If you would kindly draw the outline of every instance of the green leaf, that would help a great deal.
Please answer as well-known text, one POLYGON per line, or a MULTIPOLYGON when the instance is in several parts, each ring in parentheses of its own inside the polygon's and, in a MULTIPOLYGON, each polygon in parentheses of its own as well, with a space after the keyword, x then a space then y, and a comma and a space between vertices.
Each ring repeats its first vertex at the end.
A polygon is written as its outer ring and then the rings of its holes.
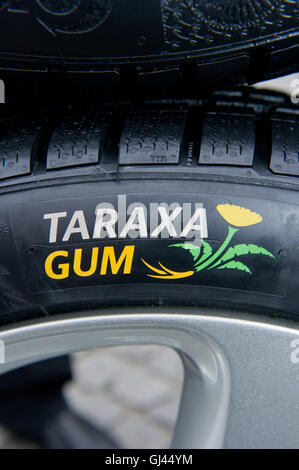
POLYGON ((238 261, 231 261, 217 268, 218 269, 236 269, 247 272, 248 273, 252 275, 252 273, 250 269, 244 264, 238 261))
MULTIPOLYGON (((198 261, 195 266, 197 268, 199 268, 201 263, 202 263, 208 258, 212 255, 213 251, 211 246, 208 242, 204 241, 202 241, 203 249, 203 253, 201 257, 198 261)), ((199 270, 201 269, 196 269, 199 270)))
POLYGON ((236 257, 251 254, 268 256, 275 259, 274 255, 262 247, 252 244, 239 244, 229 248, 223 256, 213 265, 208 269, 210 269, 220 265, 222 263, 224 263, 236 257))
POLYGON ((170 247, 177 247, 182 248, 190 252, 195 262, 199 257, 201 252, 201 246, 196 245, 189 243, 181 243, 183 244, 178 244, 170 245, 170 247))

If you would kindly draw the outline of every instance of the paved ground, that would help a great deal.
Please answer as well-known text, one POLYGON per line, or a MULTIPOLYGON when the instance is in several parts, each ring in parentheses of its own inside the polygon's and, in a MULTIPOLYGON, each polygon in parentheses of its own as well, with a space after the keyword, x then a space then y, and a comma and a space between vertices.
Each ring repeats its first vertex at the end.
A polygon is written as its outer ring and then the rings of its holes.
POLYGON ((155 346, 128 346, 99 350, 94 352, 77 355, 74 361, 74 366, 76 382, 67 387, 66 393, 71 403, 78 409, 112 433, 125 448, 161 448, 169 446, 173 427, 176 417, 183 375, 181 362, 176 352, 167 348, 155 346))

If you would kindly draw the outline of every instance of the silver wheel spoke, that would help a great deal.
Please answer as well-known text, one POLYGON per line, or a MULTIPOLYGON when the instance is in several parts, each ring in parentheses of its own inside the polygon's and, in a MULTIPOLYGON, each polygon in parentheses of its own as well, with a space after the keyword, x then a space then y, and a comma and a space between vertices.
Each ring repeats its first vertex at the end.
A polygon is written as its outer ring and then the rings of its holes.
POLYGON ((46 358, 91 348, 127 344, 157 344, 169 346, 179 351, 183 361, 185 373, 180 409, 173 438, 173 448, 273 448, 298 447, 299 423, 299 365, 292 359, 294 351, 292 347, 299 338, 298 326, 291 322, 282 322, 241 314, 228 315, 224 312, 196 309, 152 309, 139 310, 141 309, 99 311, 94 314, 86 312, 29 323, 13 328, 1 328, 0 337, 5 346, 5 363, 0 365, 0 373, 46 358))

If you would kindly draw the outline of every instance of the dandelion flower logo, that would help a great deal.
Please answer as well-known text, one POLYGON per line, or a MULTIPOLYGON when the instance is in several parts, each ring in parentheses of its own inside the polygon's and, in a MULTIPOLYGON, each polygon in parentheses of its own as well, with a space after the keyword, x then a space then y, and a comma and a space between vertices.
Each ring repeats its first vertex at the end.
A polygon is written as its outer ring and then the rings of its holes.
POLYGON ((216 209, 227 222, 232 225, 238 227, 244 227, 260 223, 263 219, 260 215, 250 210, 243 207, 227 204, 222 205, 217 205, 216 209))
POLYGON ((160 276, 155 276, 148 274, 148 276, 163 279, 176 279, 191 276, 197 272, 214 269, 236 269, 252 275, 250 268, 242 262, 237 259, 241 256, 248 255, 262 255, 275 259, 274 255, 262 247, 252 244, 238 244, 233 246, 229 246, 236 233, 242 228, 258 224, 263 220, 261 215, 246 208, 235 205, 227 204, 217 205, 216 209, 219 213, 228 224, 228 232, 226 238, 218 249, 213 254, 213 247, 207 242, 202 240, 202 247, 191 243, 182 243, 169 246, 181 248, 190 252, 194 262, 193 271, 188 271, 184 273, 175 273, 166 268, 159 263, 163 267, 164 271, 158 270, 142 260, 146 266, 156 273, 159 271, 160 276), (172 272, 172 277, 168 276, 172 272))

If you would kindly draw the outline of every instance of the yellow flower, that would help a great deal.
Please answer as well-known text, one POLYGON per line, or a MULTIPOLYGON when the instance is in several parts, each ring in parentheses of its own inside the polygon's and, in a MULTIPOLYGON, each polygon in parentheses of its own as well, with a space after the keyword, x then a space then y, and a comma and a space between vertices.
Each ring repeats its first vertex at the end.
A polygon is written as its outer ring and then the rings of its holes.
POLYGON ((246 208, 234 205, 226 204, 216 206, 218 211, 225 220, 230 224, 237 227, 243 227, 253 225, 259 223, 263 220, 260 214, 253 212, 246 208))

